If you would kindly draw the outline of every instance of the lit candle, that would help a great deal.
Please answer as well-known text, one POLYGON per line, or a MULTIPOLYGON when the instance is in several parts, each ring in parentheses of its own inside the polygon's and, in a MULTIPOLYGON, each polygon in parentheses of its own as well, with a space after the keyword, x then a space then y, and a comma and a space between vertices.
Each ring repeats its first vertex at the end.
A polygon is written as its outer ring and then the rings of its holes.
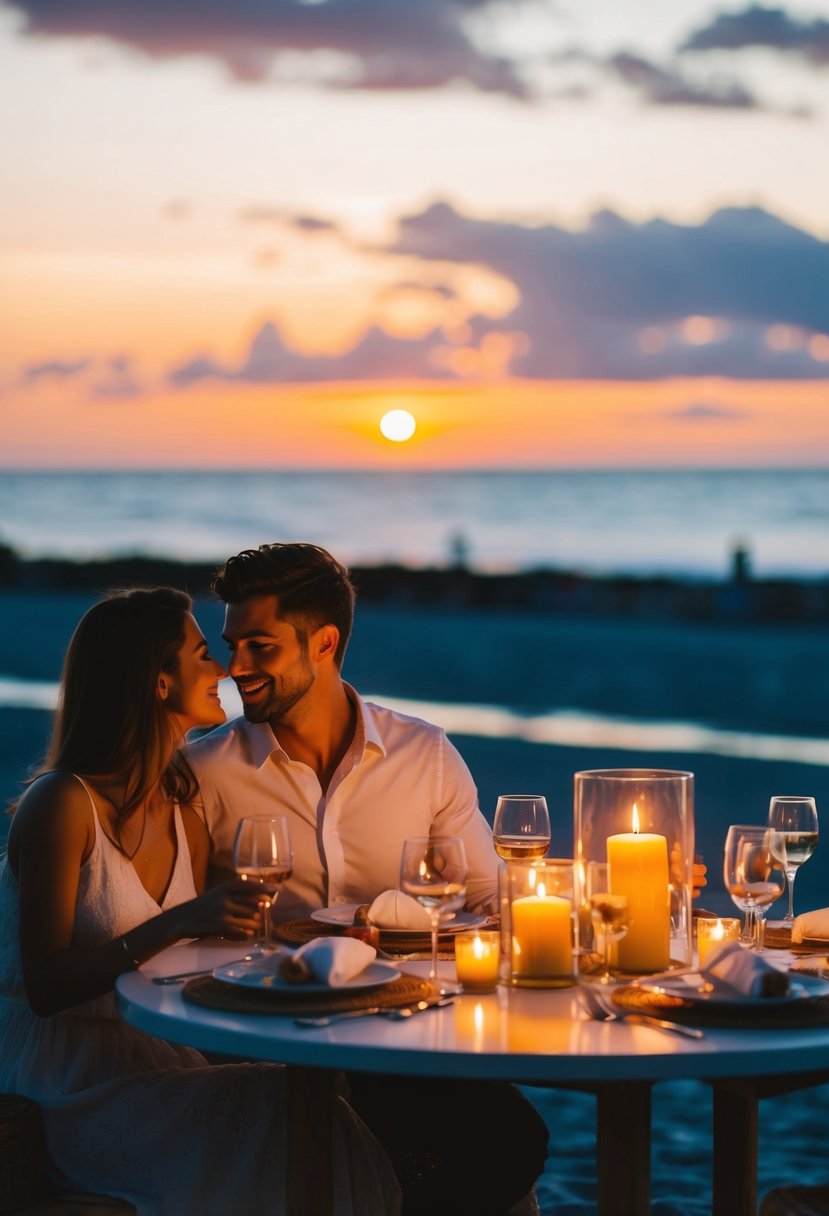
POLYGON ((740 919, 734 918, 697 918, 696 923, 697 929, 698 963, 700 967, 704 966, 712 949, 724 941, 739 940, 741 925, 740 919))
POLYGON ((634 802, 632 813, 632 832, 609 836, 607 840, 607 855, 611 893, 627 897, 628 904, 628 931, 616 946, 617 965, 620 970, 634 972, 653 972, 667 968, 670 957, 670 894, 667 840, 664 835, 640 832, 638 809, 634 802))
POLYGON ((568 982, 573 973, 572 952, 571 900, 556 896, 547 896, 544 883, 538 883, 535 895, 514 899, 511 905, 512 927, 512 963, 513 983, 556 980, 568 982))
POLYGON ((495 988, 498 980, 500 959, 500 937, 497 931, 471 931, 455 935, 454 940, 457 977, 465 991, 490 991, 495 988))

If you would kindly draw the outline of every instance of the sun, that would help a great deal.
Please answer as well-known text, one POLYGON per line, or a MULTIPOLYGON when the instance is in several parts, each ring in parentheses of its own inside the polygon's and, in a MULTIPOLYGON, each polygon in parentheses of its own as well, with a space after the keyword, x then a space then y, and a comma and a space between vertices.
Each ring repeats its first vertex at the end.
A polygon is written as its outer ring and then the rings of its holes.
POLYGON ((380 430, 384 437, 393 442, 400 443, 408 441, 414 435, 416 428, 416 421, 414 417, 409 411, 401 409, 395 409, 384 414, 380 421, 380 430))

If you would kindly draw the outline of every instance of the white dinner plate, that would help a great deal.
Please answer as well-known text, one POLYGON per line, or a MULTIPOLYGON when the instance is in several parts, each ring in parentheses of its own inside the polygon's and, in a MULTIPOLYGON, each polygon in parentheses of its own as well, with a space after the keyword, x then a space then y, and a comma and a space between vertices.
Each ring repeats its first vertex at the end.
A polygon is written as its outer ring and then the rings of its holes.
POLYGON ((789 973, 790 985, 788 993, 783 996, 753 996, 736 993, 728 984, 707 983, 704 977, 696 972, 688 972, 673 978, 660 978, 657 982, 644 979, 636 981, 636 986, 644 990, 679 997, 696 1005, 763 1008, 784 1007, 796 1002, 829 995, 829 983, 822 979, 801 973, 795 978, 794 973, 789 973))
MULTIPOLYGON (((361 905, 354 903, 327 907, 313 911, 310 915, 312 919, 324 924, 341 927, 353 926, 355 913, 361 905)), ((486 922, 487 917, 462 911, 454 914, 451 920, 440 924, 440 935, 453 934, 468 929, 480 927, 486 922)), ((400 929, 378 926, 382 935, 421 936, 430 932, 428 925, 422 929, 400 929)))
POLYGON ((395 967, 383 962, 375 961, 368 965, 363 971, 344 983, 335 987, 329 984, 312 981, 299 984, 287 981, 280 976, 278 969, 285 952, 281 951, 266 958, 227 964, 212 971, 214 978, 229 984, 266 991, 291 992, 297 994, 317 994, 329 992, 352 992, 381 986, 400 976, 400 972, 395 967))

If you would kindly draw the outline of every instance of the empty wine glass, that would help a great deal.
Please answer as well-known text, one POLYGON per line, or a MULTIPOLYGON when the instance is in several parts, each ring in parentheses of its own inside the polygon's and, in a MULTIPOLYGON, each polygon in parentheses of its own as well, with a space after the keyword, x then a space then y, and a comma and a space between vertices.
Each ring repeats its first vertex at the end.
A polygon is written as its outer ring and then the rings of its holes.
POLYGON ((404 843, 401 859, 400 884, 402 890, 413 897, 428 910, 431 920, 431 957, 429 979, 435 981, 437 977, 437 958, 439 926, 442 916, 463 906, 466 894, 467 861, 463 842, 460 838, 449 836, 409 838, 404 843))
POLYGON ((506 795, 498 797, 493 825, 493 841, 496 852, 504 861, 527 861, 536 860, 546 855, 551 839, 551 830, 546 798, 536 795, 506 795))
POLYGON ((790 927, 794 920, 793 901, 794 883, 799 867, 807 861, 815 850, 818 842, 818 819, 815 798, 805 796, 773 796, 770 801, 768 820, 769 827, 773 830, 772 849, 782 865, 786 875, 788 886, 788 909, 782 923, 790 927))
POLYGON ((256 948, 260 954, 272 950, 272 906, 276 901, 279 889, 292 874, 292 853, 288 820, 281 816, 273 817, 259 816, 240 818, 235 835, 232 856, 234 869, 241 879, 260 886, 262 893, 258 902, 260 914, 260 930, 256 948))
POLYGON ((784 892, 784 879, 780 863, 772 849, 773 833, 767 826, 751 825, 731 825, 727 833, 724 854, 724 883, 734 903, 747 914, 741 941, 753 940, 754 947, 759 953, 764 947, 765 918, 770 905, 784 892))
POLYGON ((590 862, 587 869, 587 895, 594 937, 594 947, 603 957, 603 969, 598 978, 598 982, 604 984, 612 983, 614 978, 610 968, 612 945, 626 934, 628 927, 628 901, 625 896, 613 894, 610 889, 608 864, 590 862))

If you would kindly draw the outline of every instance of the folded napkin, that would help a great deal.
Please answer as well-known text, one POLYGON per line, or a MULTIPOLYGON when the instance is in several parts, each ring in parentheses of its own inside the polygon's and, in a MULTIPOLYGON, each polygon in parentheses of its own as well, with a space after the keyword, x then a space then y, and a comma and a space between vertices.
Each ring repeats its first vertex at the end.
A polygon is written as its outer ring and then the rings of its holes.
POLYGON ((798 943, 806 939, 829 940, 829 908, 821 908, 797 916, 794 921, 792 929, 792 943, 798 943))
POLYGON ((769 963, 762 956, 747 950, 735 941, 727 941, 712 947, 709 953, 706 964, 700 971, 703 978, 715 984, 721 989, 724 985, 733 990, 734 995, 762 997, 778 997, 787 995, 789 987, 789 976, 769 963))
POLYGON ((413 898, 398 890, 392 889, 382 892, 370 905, 368 915, 380 928, 408 930, 430 930, 431 920, 428 911, 413 898))
POLYGON ((376 957, 376 950, 365 942, 354 938, 323 937, 312 940, 283 958, 280 965, 280 973, 283 979, 299 984, 312 981, 328 984, 333 987, 341 986, 364 970, 376 957))

